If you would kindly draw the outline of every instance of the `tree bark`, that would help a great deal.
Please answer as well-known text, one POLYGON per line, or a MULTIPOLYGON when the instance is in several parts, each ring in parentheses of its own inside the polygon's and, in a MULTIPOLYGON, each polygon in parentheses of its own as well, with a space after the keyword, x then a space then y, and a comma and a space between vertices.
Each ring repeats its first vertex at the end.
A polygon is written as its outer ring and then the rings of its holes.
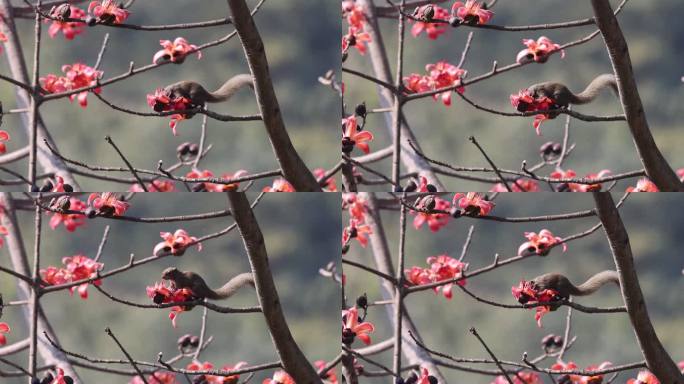
POLYGON ((263 235, 244 192, 230 191, 228 195, 231 213, 241 234, 255 280, 255 287, 260 305, 274 344, 284 368, 294 379, 296 383, 307 384, 322 383, 315 369, 309 362, 297 344, 292 335, 286 321, 272 275, 269 263, 263 235))
POLYGON ((298 192, 321 192, 322 190, 315 177, 307 167, 297 153, 288 135, 270 75, 268 63, 263 42, 245 0, 228 0, 228 4, 232 14, 232 21, 243 46, 250 70, 254 80, 254 87, 258 106, 277 160, 285 177, 294 187, 298 192))
POLYGON ((638 153, 647 175, 661 191, 684 191, 684 186, 664 157, 657 146, 651 133, 637 87, 633 71, 627 43, 611 6, 609 0, 592 0, 596 24, 602 35, 610 57, 617 82, 621 104, 638 153))
POLYGON ((657 336, 649 317, 645 301, 639 283, 627 232, 612 198, 609 192, 594 192, 593 196, 595 201, 598 215, 608 239, 619 277, 622 296, 636 336, 647 365, 650 371, 658 378, 661 383, 674 384, 684 384, 684 377, 680 372, 675 363, 664 348, 657 336))

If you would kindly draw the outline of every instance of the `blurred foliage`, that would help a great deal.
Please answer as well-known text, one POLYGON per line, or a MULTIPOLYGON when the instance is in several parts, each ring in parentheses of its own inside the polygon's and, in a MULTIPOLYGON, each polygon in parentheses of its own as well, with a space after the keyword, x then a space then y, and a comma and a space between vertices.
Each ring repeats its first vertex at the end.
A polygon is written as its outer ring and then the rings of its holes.
MULTIPOLYGON (((684 167, 684 161, 680 155, 684 137, 681 133, 681 103, 684 54, 679 48, 684 42, 684 26, 678 23, 676 15, 684 13, 684 1, 666 0, 655 2, 632 0, 626 6, 618 18, 628 43, 639 90, 655 140, 674 169, 684 167)), ((404 109, 408 121, 425 153, 433 158, 459 166, 488 166, 487 162, 467 138, 474 135, 500 168, 517 170, 524 159, 531 165, 539 161, 538 147, 546 141, 562 141, 565 117, 544 122, 541 129, 543 137, 536 136, 531 118, 504 117, 477 110, 454 95, 451 108, 429 98, 408 103, 404 109)), ((562 44, 582 38, 596 29, 593 25, 574 28, 519 32, 509 32, 461 27, 451 28, 436 40, 429 40, 424 33, 414 38, 410 33, 410 22, 407 26, 404 60, 404 74, 425 73, 425 65, 442 60, 457 64, 469 32, 474 34, 470 52, 463 67, 471 78, 490 71, 495 60, 501 67, 514 62, 517 52, 524 48, 521 39, 547 36, 557 43, 562 44)), ((466 87, 466 95, 478 104, 513 113, 508 96, 534 83, 551 80, 564 81, 572 91, 580 91, 598 74, 612 72, 611 64, 600 34, 588 43, 567 49, 564 60, 554 54, 546 64, 531 64, 466 87)), ((564 165, 581 175, 607 168, 617 172, 642 168, 625 122, 595 123, 572 119, 570 141, 578 145, 564 165)), ((494 9, 495 15, 489 23, 500 25, 524 25, 560 22, 593 17, 589 2, 517 0, 498 2, 494 9)), ((357 103, 365 100, 370 108, 378 105, 375 85, 367 81, 345 73, 347 112, 357 103)), ((608 91, 590 105, 575 107, 578 112, 596 115, 610 115, 621 113, 619 103, 608 91)), ((382 19, 380 23, 392 70, 396 63, 396 19, 382 19)), ((376 150, 390 144, 382 115, 376 114, 369 117, 367 127, 376 137, 370 148, 376 150)), ((488 190, 490 185, 443 177, 447 190, 488 190)), ((344 66, 373 74, 369 59, 353 50, 344 66)), ((373 166, 389 175, 390 160, 373 166)), ((448 8, 454 1, 448 1, 441 5, 448 8)), ((628 182, 622 182, 620 188, 626 188, 628 182)), ((385 185, 373 190, 387 190, 385 185)), ((610 1, 615 8, 619 1, 610 1)), ((547 175, 551 169, 538 174, 547 175)))
MULTIPOLYGON (((339 256, 340 213, 338 195, 334 194, 267 194, 254 210, 264 235, 270 263, 287 320, 294 337, 310 360, 332 360, 339 352, 339 288, 336 284, 318 274, 318 269, 339 256), (299 219, 293 222, 292 217, 295 212, 299 219)), ((44 296, 41 302, 64 348, 93 357, 120 359, 124 357, 103 330, 108 326, 136 359, 154 362, 161 351, 167 360, 177 354, 176 339, 186 333, 199 334, 202 315, 202 307, 179 314, 175 330, 167 316, 170 310, 141 309, 114 303, 90 286, 88 300, 83 300, 64 291, 44 296)), ((80 253, 94 257, 105 226, 110 225, 111 231, 101 260, 108 270, 127 264, 131 252, 139 259, 150 255, 154 246, 160 241, 159 232, 184 228, 192 235, 199 237, 218 231, 232 224, 233 220, 229 217, 179 223, 144 224, 104 219, 89 220, 85 226, 70 234, 61 226, 53 231, 47 225, 47 215, 43 221, 42 266, 61 265, 61 257, 80 253)), ((211 287, 221 286, 232 276, 250 269, 238 230, 224 236, 204 242, 202 251, 191 248, 181 257, 167 257, 104 280, 102 287, 116 296, 138 303, 151 304, 145 292, 146 287, 160 280, 161 271, 170 265, 200 273, 211 287)), ((254 365, 278 360, 263 318, 261 314, 224 315, 209 311, 207 336, 213 336, 213 341, 201 356, 201 361, 210 361, 218 367, 243 361, 254 365)), ((222 194, 204 194, 201 200, 195 194, 136 194, 126 215, 144 217, 194 214, 227 209, 227 197, 222 194)), ((19 340, 28 333, 19 307, 8 307, 2 320, 12 325, 9 343, 19 340)), ((81 370, 85 383, 128 383, 128 378, 81 370)), ((249 289, 226 301, 218 304, 236 307, 251 306, 257 304, 254 291, 249 289)), ((33 213, 21 212, 20 217, 24 240, 29 251, 33 249, 33 213)), ((4 275, 0 279, 0 288, 6 303, 15 299, 15 280, 4 275)), ((1 266, 11 266, 7 249, 2 249, 1 266)), ((253 382, 260 382, 274 371, 256 373, 253 382)), ((12 358, 15 362, 26 364, 27 351, 12 358)), ((1 379, 3 383, 26 382, 1 379)), ((251 201, 257 194, 250 194, 251 201)))
MULTIPOLYGON (((538 328, 534 318, 534 311, 497 308, 476 301, 454 287, 451 301, 429 290, 409 295, 406 301, 407 308, 427 346, 453 356, 467 358, 490 358, 482 346, 468 330, 473 325, 499 358, 519 362, 524 351, 532 358, 543 353, 540 341, 548 333, 563 335, 568 307, 547 314, 543 319, 543 328, 538 328)), ((630 197, 620 211, 628 232, 639 278, 651 319, 661 341, 676 362, 684 360, 684 335, 681 331, 684 315, 681 292, 684 287, 682 272, 684 261, 678 249, 684 217, 684 199, 678 194, 635 194, 630 197), (672 212, 664 219, 664 211, 672 212)), ((415 266, 426 267, 426 257, 446 253, 458 259, 470 225, 474 226, 472 242, 464 262, 470 263, 469 270, 474 270, 492 263, 497 253, 502 260, 516 255, 518 246, 526 240, 522 233, 547 228, 557 236, 566 237, 589 229, 599 221, 596 217, 543 223, 503 223, 465 218, 454 220, 434 234, 425 226, 416 231, 412 226, 413 216, 409 216, 406 243, 406 269, 415 266)), ((577 285, 598 271, 615 268, 605 233, 600 229, 587 237, 569 242, 567 253, 556 247, 547 257, 531 257, 466 280, 467 288, 478 296, 506 304, 517 304, 509 289, 523 279, 528 280, 543 273, 555 271, 563 273, 577 285)), ((572 334, 578 338, 566 354, 565 361, 574 361, 581 367, 608 361, 618 364, 644 360, 626 314, 588 314, 573 310, 572 321, 572 334)), ((594 208, 590 194, 530 195, 499 194, 492 215, 512 217, 533 216, 573 212, 594 208)), ((377 277, 352 267, 344 267, 347 280, 345 291, 350 305, 359 294, 368 293, 369 302, 382 299, 377 277)), ((580 304, 599 307, 617 306, 622 304, 619 290, 611 284, 593 295, 575 299, 580 304)), ((392 336, 386 311, 381 307, 371 307, 367 319, 377 326, 372 336, 374 344, 392 336)), ((395 264, 398 244, 399 213, 383 211, 382 219, 395 264)), ((490 383, 493 377, 475 375, 454 370, 442 369, 449 382, 490 383)), ((362 249, 355 241, 347 258, 375 266, 370 248, 362 249)), ((391 351, 372 358, 391 367, 391 351)), ((637 372, 621 373, 615 382, 624 383, 637 372)), ((548 368, 554 362, 552 357, 537 366, 548 368)), ((365 381, 371 383, 387 382, 386 378, 365 381)), ((540 375, 545 382, 550 383, 548 376, 540 375)), ((470 364, 483 369, 482 364, 470 364)))
MULTIPOLYGON (((336 94, 317 82, 317 77, 330 69, 339 68, 339 42, 340 28, 339 7, 331 2, 313 2, 305 0, 266 1, 254 19, 264 42, 274 85, 292 142, 309 168, 332 167, 340 158, 327 155, 338 152, 339 103, 336 94)), ((45 104, 41 110, 47 126, 63 155, 91 164, 125 166, 117 154, 104 140, 105 135, 110 135, 133 164, 139 168, 154 169, 161 158, 166 166, 176 162, 176 146, 184 141, 199 142, 202 115, 178 124, 179 136, 173 136, 168 126, 169 118, 143 117, 116 112, 90 94, 88 107, 84 110, 64 99, 45 104)), ((61 65, 80 61, 93 66, 106 33, 111 36, 102 67, 105 78, 125 73, 132 61, 138 67, 151 63, 152 57, 160 48, 158 40, 182 36, 197 45, 219 39, 235 29, 231 26, 169 31, 139 31, 104 27, 88 28, 72 41, 66 41, 60 33, 54 40, 48 36, 46 23, 43 33, 40 74, 60 73, 61 65)), ((249 72, 238 36, 228 42, 205 50, 201 61, 191 56, 181 65, 166 65, 104 88, 102 95, 111 102, 136 111, 150 112, 145 96, 156 89, 181 80, 196 80, 212 91, 234 74, 249 72)), ((214 148, 200 165, 200 169, 209 169, 218 175, 244 169, 254 172, 278 169, 262 122, 228 123, 209 119, 207 140, 214 148)), ((197 2, 162 0, 135 1, 127 24, 158 25, 211 20, 228 16, 226 0, 204 0, 197 2)), ((243 115, 258 112, 253 95, 242 90, 229 104, 210 104, 210 109, 220 113, 243 115)), ((22 147, 27 141, 17 115, 5 116, 4 127, 13 136, 7 151, 22 147)), ((33 19, 18 20, 21 41, 28 60, 32 57, 33 19)), ((80 177, 82 190, 127 190, 127 185, 90 180, 80 177)), ((14 89, 4 84, 0 89, 0 97, 6 109, 14 108, 14 89)), ((12 168, 25 174, 27 164, 25 160, 12 168)), ((0 61, 0 73, 9 74, 5 58, 0 61)), ((13 4, 25 6, 21 0, 15 0, 13 4)), ((253 7, 258 1, 249 0, 248 4, 253 7)))

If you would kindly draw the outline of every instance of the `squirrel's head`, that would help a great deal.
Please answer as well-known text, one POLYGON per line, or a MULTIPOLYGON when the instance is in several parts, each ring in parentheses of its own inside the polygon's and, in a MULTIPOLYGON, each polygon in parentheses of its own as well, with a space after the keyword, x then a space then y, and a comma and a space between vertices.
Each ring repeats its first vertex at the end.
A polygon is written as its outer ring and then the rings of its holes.
POLYGON ((176 276, 180 275, 180 271, 175 267, 167 267, 162 273, 162 279, 167 280, 175 280, 176 276))

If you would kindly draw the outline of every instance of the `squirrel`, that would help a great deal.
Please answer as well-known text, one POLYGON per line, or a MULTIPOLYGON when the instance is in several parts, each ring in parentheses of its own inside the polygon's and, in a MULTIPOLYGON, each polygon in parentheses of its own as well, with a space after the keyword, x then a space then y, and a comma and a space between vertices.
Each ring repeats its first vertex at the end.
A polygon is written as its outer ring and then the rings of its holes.
POLYGON ((170 85, 164 88, 164 92, 168 95, 175 97, 184 97, 190 100, 193 105, 201 106, 207 103, 215 103, 229 100, 232 96, 242 88, 248 86, 254 89, 254 85, 252 76, 248 74, 239 74, 229 79, 217 90, 213 92, 207 91, 203 86, 196 82, 187 80, 178 82, 170 85))
POLYGON ((243 273, 234 277, 221 287, 216 289, 211 289, 200 275, 194 272, 186 271, 181 271, 175 267, 169 267, 162 272, 162 279, 172 281, 177 289, 189 288, 197 298, 216 300, 228 299, 244 286, 247 285, 255 286, 254 279, 252 273, 243 273))
POLYGON ((575 94, 568 89, 564 84, 550 81, 533 85, 527 88, 529 92, 535 99, 544 96, 548 97, 554 100, 557 106, 562 107, 567 107, 571 104, 581 105, 589 103, 594 100, 602 89, 609 87, 618 95, 617 81, 613 74, 602 74, 593 79, 587 87, 582 92, 575 94))
POLYGON ((567 277, 559 273, 549 273, 536 277, 532 281, 538 290, 551 289, 558 292, 558 296, 564 299, 568 299, 570 295, 579 296, 585 296, 594 293, 604 285, 613 282, 619 286, 619 277, 617 271, 607 270, 595 274, 579 286, 575 286, 567 277))

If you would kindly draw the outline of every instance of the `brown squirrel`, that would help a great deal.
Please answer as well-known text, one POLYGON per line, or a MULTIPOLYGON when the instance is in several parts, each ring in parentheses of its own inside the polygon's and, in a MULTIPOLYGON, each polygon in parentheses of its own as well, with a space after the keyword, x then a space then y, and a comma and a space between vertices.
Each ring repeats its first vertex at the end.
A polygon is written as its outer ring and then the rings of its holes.
POLYGON ((250 285, 254 288, 254 278, 252 273, 243 273, 234 277, 221 287, 216 289, 211 289, 200 275, 196 273, 188 271, 181 271, 175 267, 169 267, 162 272, 162 279, 172 281, 177 289, 187 288, 191 290, 196 297, 214 300, 221 300, 226 299, 232 296, 245 285, 250 285))
POLYGON ((217 90, 213 92, 207 91, 203 86, 196 82, 187 80, 178 82, 170 85, 164 88, 164 92, 168 95, 175 97, 184 97, 190 100, 192 104, 200 106, 206 103, 215 103, 229 100, 232 96, 242 88, 248 86, 254 89, 254 85, 252 76, 248 74, 239 74, 229 79, 217 90))
POLYGON ((564 299, 568 299, 571 295, 578 296, 585 296, 594 293, 604 285, 614 281, 619 287, 619 277, 617 271, 607 270, 595 274, 579 286, 575 286, 567 277, 559 273, 549 273, 536 277, 532 281, 538 290, 552 289, 558 292, 558 296, 564 299))
POLYGON ((536 98, 544 96, 548 97, 554 100, 556 104, 561 107, 568 107, 569 104, 586 104, 594 100, 602 89, 609 87, 613 90, 616 95, 618 94, 617 82, 614 74, 602 74, 593 79, 587 87, 582 92, 575 94, 568 89, 564 84, 552 81, 531 85, 528 89, 529 93, 536 98))

